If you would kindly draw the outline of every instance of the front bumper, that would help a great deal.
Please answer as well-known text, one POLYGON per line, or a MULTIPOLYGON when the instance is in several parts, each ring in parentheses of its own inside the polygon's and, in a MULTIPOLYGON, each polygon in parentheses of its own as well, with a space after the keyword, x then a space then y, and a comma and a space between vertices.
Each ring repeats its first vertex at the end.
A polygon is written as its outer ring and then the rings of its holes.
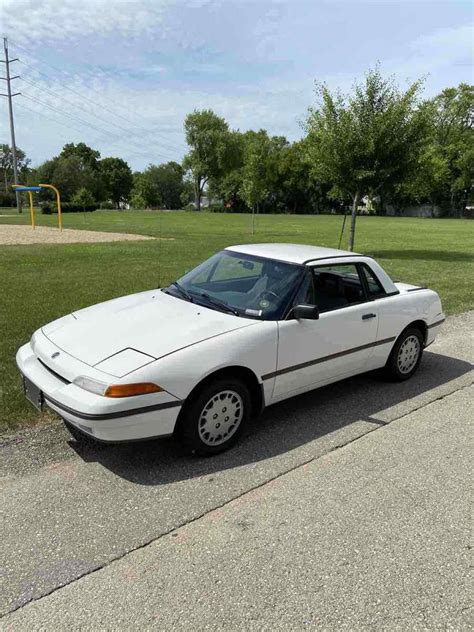
MULTIPOLYGON (((131 441, 155 437, 167 436, 172 434, 183 402, 166 392, 127 398, 116 399, 103 397, 84 390, 65 379, 51 368, 34 352, 29 342, 18 350, 16 359, 19 371, 38 387, 43 393, 45 405, 82 432, 100 441, 112 442, 131 441)), ((68 358, 62 353, 62 361, 68 363, 68 358)), ((71 362, 77 364, 78 360, 71 358, 71 362)), ((84 364, 83 371, 91 368, 84 364)))

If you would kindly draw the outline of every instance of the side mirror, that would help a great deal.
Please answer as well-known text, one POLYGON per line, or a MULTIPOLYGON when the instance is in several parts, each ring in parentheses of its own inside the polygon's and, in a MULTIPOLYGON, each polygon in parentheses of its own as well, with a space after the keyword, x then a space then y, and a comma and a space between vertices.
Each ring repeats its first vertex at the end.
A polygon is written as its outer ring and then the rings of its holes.
POLYGON ((299 320, 302 319, 306 319, 315 320, 319 319, 319 311, 318 307, 314 305, 305 304, 300 304, 293 308, 293 317, 299 320))

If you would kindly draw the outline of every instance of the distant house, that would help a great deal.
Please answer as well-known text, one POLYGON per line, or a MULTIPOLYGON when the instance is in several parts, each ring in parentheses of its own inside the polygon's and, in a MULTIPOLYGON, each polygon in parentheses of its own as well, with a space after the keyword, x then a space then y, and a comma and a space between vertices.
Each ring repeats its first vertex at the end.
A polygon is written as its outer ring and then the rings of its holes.
MULTIPOLYGON (((413 205, 401 207, 390 203, 385 203, 383 211, 387 216, 410 217, 426 217, 430 218, 435 217, 441 217, 443 212, 440 206, 427 203, 425 204, 413 205)), ((362 204, 361 213, 365 211, 370 214, 375 212, 376 206, 380 204, 380 200, 379 196, 375 196, 371 199, 368 195, 361 199, 362 204)))
POLYGON ((426 217, 430 218, 437 217, 441 217, 443 214, 442 208, 436 205, 426 204, 414 205, 400 208, 388 203, 385 207, 386 215, 390 216, 411 217, 426 217))
MULTIPOLYGON (((210 201, 208 197, 206 196, 202 196, 201 199, 201 208, 209 208, 210 204, 210 201)), ((189 203, 189 206, 196 208, 196 204, 194 201, 189 203)))

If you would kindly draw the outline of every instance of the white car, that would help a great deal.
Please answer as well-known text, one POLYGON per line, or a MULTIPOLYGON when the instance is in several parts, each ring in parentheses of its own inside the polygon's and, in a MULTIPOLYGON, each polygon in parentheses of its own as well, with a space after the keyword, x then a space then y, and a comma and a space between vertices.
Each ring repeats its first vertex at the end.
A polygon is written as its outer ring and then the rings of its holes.
POLYGON ((191 452, 212 454, 226 449, 236 441, 251 418, 268 405, 359 373, 383 367, 396 380, 406 380, 417 370, 424 348, 433 342, 445 318, 439 296, 431 289, 393 282, 384 270, 370 257, 334 249, 292 244, 253 244, 225 248, 166 288, 151 290, 101 303, 55 320, 35 332, 30 342, 19 349, 16 360, 23 377, 26 397, 39 408, 47 406, 61 416, 76 439, 84 435, 113 443, 175 434, 191 452))

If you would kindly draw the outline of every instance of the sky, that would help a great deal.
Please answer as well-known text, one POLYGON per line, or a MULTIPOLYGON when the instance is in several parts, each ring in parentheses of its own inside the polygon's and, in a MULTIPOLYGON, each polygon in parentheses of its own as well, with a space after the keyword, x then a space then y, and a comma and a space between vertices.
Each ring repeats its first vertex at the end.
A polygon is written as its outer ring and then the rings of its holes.
MULTIPOLYGON (((20 94, 14 100, 16 143, 36 165, 58 153, 66 142, 84 142, 100 151, 102 156, 121 156, 135 169, 142 169, 149 164, 183 159, 186 149, 183 126, 185 115, 195 109, 210 108, 226 119, 232 129, 267 129, 271 134, 284 135, 292 141, 303 136, 302 124, 309 106, 315 103, 314 82, 326 82, 330 88, 346 92, 379 62, 382 74, 393 75, 401 87, 424 76, 424 96, 429 97, 461 82, 473 83, 473 2, 458 0, 364 0, 0 0, 0 33, 8 37, 10 58, 19 57, 10 70, 21 77, 11 83, 20 94)), ((6 98, 0 99, 0 143, 10 143, 6 98)))

